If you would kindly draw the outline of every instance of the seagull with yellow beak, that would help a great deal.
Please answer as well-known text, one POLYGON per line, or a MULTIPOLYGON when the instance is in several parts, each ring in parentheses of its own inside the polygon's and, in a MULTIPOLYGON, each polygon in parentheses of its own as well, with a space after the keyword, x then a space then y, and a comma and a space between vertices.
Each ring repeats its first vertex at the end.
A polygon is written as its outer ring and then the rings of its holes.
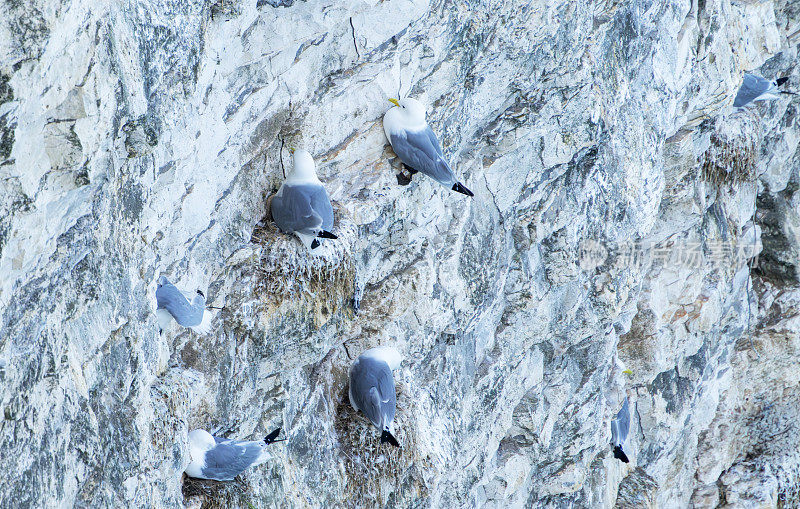
POLYGON ((432 178, 449 189, 470 196, 475 196, 469 189, 459 182, 444 156, 438 140, 426 121, 426 112, 424 106, 417 100, 410 98, 400 100, 388 99, 394 106, 387 111, 383 118, 383 125, 386 136, 395 152, 400 159, 409 169, 412 174, 420 172, 432 178))

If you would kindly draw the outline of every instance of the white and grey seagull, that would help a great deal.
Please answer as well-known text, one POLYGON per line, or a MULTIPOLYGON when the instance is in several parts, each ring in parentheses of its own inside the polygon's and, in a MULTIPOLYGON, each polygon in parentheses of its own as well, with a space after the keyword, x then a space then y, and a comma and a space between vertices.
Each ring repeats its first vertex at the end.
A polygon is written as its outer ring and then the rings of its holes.
POLYGON ((798 95, 794 93, 779 89, 790 79, 786 77, 779 78, 773 81, 751 74, 745 72, 742 84, 735 97, 733 106, 737 108, 744 107, 753 102, 766 100, 770 100, 779 98, 781 94, 798 95))
POLYGON ((383 118, 383 125, 385 134, 397 156, 412 174, 420 172, 432 178, 449 189, 470 196, 475 196, 472 192, 459 182, 449 164, 445 158, 438 140, 427 123, 425 107, 417 100, 410 98, 406 98, 401 100, 389 99, 395 106, 389 109, 383 118))
POLYGON ((349 399, 352 406, 356 411, 361 411, 381 432, 380 443, 387 442, 399 448, 399 444, 393 434, 393 422, 396 410, 396 403, 395 386, 392 371, 400 366, 403 356, 393 347, 377 347, 363 352, 353 363, 349 372, 349 399))
POLYGON ((267 449, 268 445, 285 439, 278 440, 279 428, 260 441, 241 441, 213 436, 205 430, 199 429, 189 433, 189 449, 191 460, 184 472, 190 477, 223 481, 229 481, 250 467, 259 465, 268 460, 271 456, 267 449))
POLYGON ((287 233, 294 233, 308 249, 316 249, 320 244, 319 238, 335 239, 338 237, 329 231, 333 228, 333 210, 328 193, 317 176, 313 157, 306 151, 301 149, 295 150, 290 149, 293 154, 293 169, 271 201, 271 213, 274 221, 281 230, 287 233))
POLYGON ((199 334, 208 334, 211 328, 211 315, 206 309, 206 301, 203 293, 199 290, 193 295, 187 295, 176 288, 165 276, 160 276, 156 292, 157 308, 156 312, 159 324, 160 332, 167 328, 173 318, 180 326, 190 328, 199 334))
POLYGON ((625 463, 630 462, 623 450, 623 446, 628 437, 630 425, 630 418, 629 403, 626 396, 622 407, 611 422, 612 444, 614 457, 625 463))

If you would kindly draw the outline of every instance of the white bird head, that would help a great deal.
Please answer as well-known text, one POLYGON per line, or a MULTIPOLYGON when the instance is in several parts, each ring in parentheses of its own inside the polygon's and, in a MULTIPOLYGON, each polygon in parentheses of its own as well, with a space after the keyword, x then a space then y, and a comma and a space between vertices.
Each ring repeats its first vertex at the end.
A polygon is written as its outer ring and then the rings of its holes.
POLYGON ((289 176, 289 179, 296 181, 318 181, 315 169, 315 163, 310 153, 303 149, 297 149, 292 151, 293 157, 293 170, 289 176))
POLYGON ((379 346, 365 351, 362 355, 368 356, 386 362, 389 366, 391 370, 397 369, 400 365, 403 359, 402 355, 396 348, 389 346, 379 346))
POLYGON ((425 124, 426 110, 425 106, 420 102, 412 98, 405 98, 400 100, 392 99, 388 99, 397 107, 392 109, 399 112, 403 119, 404 123, 410 125, 425 124))
POLYGON ((201 429, 191 431, 188 435, 188 442, 190 455, 193 460, 197 461, 197 460, 201 461, 205 452, 215 446, 215 441, 212 435, 201 429))

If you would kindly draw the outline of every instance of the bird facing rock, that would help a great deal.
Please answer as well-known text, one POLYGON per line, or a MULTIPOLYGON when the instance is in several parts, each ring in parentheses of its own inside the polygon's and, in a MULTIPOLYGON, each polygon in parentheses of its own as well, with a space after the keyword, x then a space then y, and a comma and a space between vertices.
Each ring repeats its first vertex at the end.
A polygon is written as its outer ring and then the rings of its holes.
POLYGON ((392 371, 400 366, 403 356, 393 347, 377 347, 363 352, 352 364, 349 373, 349 399, 352 406, 356 411, 361 411, 381 432, 381 443, 387 442, 398 448, 400 444, 393 435, 393 422, 396 410, 396 403, 395 386, 392 371))
POLYGON ((329 231, 333 228, 333 210, 328 193, 316 175, 314 159, 306 150, 293 150, 293 169, 271 201, 270 207, 273 220, 283 232, 295 234, 308 249, 313 250, 320 246, 320 239, 334 239, 338 237, 329 231))

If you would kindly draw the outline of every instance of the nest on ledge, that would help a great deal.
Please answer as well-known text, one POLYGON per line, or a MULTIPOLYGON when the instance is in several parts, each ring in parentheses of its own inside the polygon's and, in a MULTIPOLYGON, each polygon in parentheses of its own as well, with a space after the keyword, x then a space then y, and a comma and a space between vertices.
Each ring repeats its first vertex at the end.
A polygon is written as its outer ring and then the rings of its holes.
POLYGON ((334 225, 333 232, 339 239, 324 239, 321 244, 313 253, 306 249, 295 235, 283 233, 274 223, 269 212, 271 196, 267 204, 267 215, 256 227, 250 240, 261 248, 257 256, 256 275, 256 292, 262 296, 278 301, 304 293, 334 297, 353 294, 355 275, 355 267, 351 253, 357 234, 357 228, 345 210, 335 202, 332 202, 334 213, 334 225))
POLYGON ((231 481, 225 482, 193 478, 184 474, 182 480, 182 492, 187 505, 194 499, 199 499, 201 509, 225 509, 233 507, 245 507, 252 506, 249 495, 250 491, 250 486, 238 477, 231 481))
POLYGON ((756 165, 760 148, 760 132, 759 125, 754 123, 748 116, 739 114, 724 118, 717 122, 713 131, 710 135, 709 146, 699 159, 702 179, 720 188, 724 186, 737 186, 743 183, 756 181, 756 165))
POLYGON ((416 429, 412 418, 413 410, 412 398, 407 394, 401 382, 396 382, 397 409, 395 420, 395 436, 402 447, 394 447, 387 443, 380 444, 380 433, 362 413, 354 411, 349 401, 347 383, 343 388, 336 410, 334 429, 338 438, 340 455, 344 463, 347 479, 345 507, 380 507, 402 505, 413 505, 406 502, 423 498, 428 494, 427 482, 423 477, 423 472, 432 470, 432 463, 428 457, 421 458, 416 429))

